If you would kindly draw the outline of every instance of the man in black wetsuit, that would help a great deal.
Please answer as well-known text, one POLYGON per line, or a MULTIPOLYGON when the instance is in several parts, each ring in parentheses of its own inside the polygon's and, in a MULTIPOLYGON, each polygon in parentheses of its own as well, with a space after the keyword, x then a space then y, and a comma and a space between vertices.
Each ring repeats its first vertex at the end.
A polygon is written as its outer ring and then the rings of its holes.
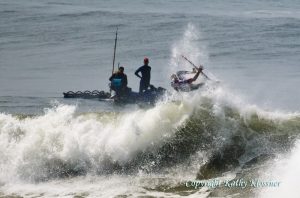
POLYGON ((116 92, 116 96, 122 96, 126 94, 128 90, 127 85, 128 81, 127 80, 127 76, 124 72, 124 67, 120 67, 118 71, 113 74, 109 79, 111 82, 111 89, 115 91, 116 92))
POLYGON ((147 90, 150 85, 151 71, 151 67, 147 64, 149 64, 149 60, 146 56, 144 59, 144 65, 139 68, 135 71, 135 75, 140 78, 141 78, 140 83, 139 92, 142 93, 147 90), (140 71, 141 75, 140 77, 139 73, 140 71))

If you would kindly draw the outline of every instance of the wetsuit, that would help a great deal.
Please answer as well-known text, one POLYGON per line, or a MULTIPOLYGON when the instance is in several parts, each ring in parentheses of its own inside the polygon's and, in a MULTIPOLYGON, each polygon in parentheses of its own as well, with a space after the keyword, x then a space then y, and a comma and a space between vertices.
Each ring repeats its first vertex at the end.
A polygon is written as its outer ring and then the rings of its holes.
POLYGON ((202 87, 203 83, 196 84, 192 84, 193 81, 195 81, 191 78, 192 79, 182 80, 177 80, 177 79, 172 82, 171 81, 171 86, 177 91, 182 91, 187 92, 192 91, 198 89, 201 85, 202 87))
POLYGON ((147 65, 144 65, 142 66, 136 70, 135 75, 139 77, 140 77, 138 74, 140 71, 142 75, 141 77, 139 90, 140 94, 141 93, 148 89, 148 88, 150 85, 151 71, 151 67, 147 65))
POLYGON ((111 82, 111 89, 115 91, 117 96, 120 96, 126 94, 128 80, 127 82, 127 75, 123 73, 117 72, 113 74, 109 79, 111 82))

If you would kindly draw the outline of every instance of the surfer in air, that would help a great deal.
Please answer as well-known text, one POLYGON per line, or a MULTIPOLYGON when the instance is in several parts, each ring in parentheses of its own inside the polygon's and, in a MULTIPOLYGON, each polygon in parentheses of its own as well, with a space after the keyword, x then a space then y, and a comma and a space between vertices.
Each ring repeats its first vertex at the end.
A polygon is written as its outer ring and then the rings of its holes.
POLYGON ((203 66, 198 67, 200 68, 194 68, 192 72, 184 71, 180 71, 175 74, 172 74, 171 77, 171 86, 177 91, 184 91, 186 92, 195 90, 202 86, 204 83, 193 84, 198 78, 203 69, 203 66), (194 73, 196 74, 191 78, 185 79, 184 75, 185 76, 187 74, 191 74, 194 73))

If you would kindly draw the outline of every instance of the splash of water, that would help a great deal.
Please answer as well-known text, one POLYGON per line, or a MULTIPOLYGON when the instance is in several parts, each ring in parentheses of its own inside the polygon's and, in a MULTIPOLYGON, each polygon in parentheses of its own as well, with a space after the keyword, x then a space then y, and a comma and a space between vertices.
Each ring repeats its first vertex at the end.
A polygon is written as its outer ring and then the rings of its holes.
POLYGON ((208 58, 207 51, 205 44, 201 41, 201 36, 200 32, 196 26, 191 23, 189 23, 183 35, 183 37, 172 46, 171 54, 170 67, 170 73, 174 73, 179 70, 191 70, 192 68, 190 64, 181 57, 181 55, 185 55, 186 56, 193 62, 197 65, 197 64, 202 63, 200 64, 205 64, 208 62, 208 58))
POLYGON ((299 167, 300 165, 300 156, 299 158, 300 150, 300 142, 298 141, 297 141, 294 148, 291 153, 284 157, 282 156, 276 159, 276 160, 269 169, 262 177, 262 178, 266 177, 267 178, 272 178, 277 181, 281 183, 280 184, 279 186, 275 188, 268 188, 262 189, 259 196, 261 197, 268 198, 275 197, 273 198, 288 197, 298 197, 300 192, 299 186, 298 184, 300 173, 299 167))

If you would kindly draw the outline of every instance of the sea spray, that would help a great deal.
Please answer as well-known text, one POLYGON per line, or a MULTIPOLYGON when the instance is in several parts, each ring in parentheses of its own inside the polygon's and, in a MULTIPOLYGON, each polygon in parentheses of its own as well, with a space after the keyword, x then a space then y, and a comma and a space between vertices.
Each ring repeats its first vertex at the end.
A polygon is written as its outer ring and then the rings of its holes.
MULTIPOLYGON (((136 153, 144 150, 149 147, 154 147, 166 139, 172 137, 176 130, 189 116, 193 109, 182 104, 180 105, 170 104, 161 104, 152 109, 144 110, 141 109, 130 113, 121 114, 112 120, 107 122, 103 122, 95 117, 89 117, 85 119, 86 115, 75 116, 75 106, 61 105, 48 110, 44 115, 20 120, 10 115, 1 114, 1 130, 2 151, 8 160, 1 162, 1 167, 5 170, 1 173, 7 173, 13 170, 9 178, 18 176, 35 180, 44 180, 50 177, 59 177, 84 174, 88 171, 101 170, 105 159, 107 159, 120 164, 128 162, 136 153), (18 140, 12 140, 16 133, 19 133, 18 140)), ((3 174, 0 179, 5 180, 3 174)))
POLYGON ((229 90, 221 86, 214 90, 204 89, 200 92, 194 92, 190 94, 182 94, 180 101, 164 101, 149 109, 137 109, 120 113, 106 112, 76 113, 76 106, 61 104, 46 110, 44 115, 28 116, 18 116, 6 114, 0 114, 0 130, 1 152, 0 165, 1 169, 0 180, 6 185, 14 185, 19 182, 39 182, 65 178, 77 178, 81 175, 96 175, 101 177, 106 175, 123 174, 141 175, 148 174, 158 174, 162 172, 170 172, 173 168, 178 175, 192 175, 190 179, 195 179, 198 168, 203 165, 203 156, 209 161, 211 153, 218 152, 224 155, 224 147, 234 148, 239 144, 235 140, 242 140, 246 143, 241 145, 245 151, 240 158, 231 158, 241 163, 240 168, 246 162, 264 153, 281 153, 282 149, 290 147, 299 132, 300 126, 300 118, 298 113, 290 113, 266 111, 255 106, 244 103, 236 96, 231 95, 229 90), (185 171, 178 173, 178 167, 186 167, 185 171), (192 170, 188 168, 193 164, 192 170))
POLYGON ((295 146, 292 150, 290 154, 286 155, 281 155, 279 154, 272 164, 272 166, 269 166, 267 170, 263 174, 262 172, 261 178, 276 178, 280 183, 280 187, 272 189, 268 188, 261 189, 259 196, 260 197, 268 198, 271 197, 277 198, 282 197, 298 197, 299 193, 299 182, 300 170, 299 172, 300 160, 299 156, 300 150, 300 144, 299 140, 295 142, 295 146))
POLYGON ((174 73, 180 70, 186 70, 191 71, 192 69, 191 65, 180 56, 184 55, 187 56, 189 59, 197 65, 200 65, 200 63, 205 66, 208 61, 208 56, 207 49, 205 44, 201 39, 202 37, 199 30, 198 29, 193 23, 189 23, 186 28, 185 30, 182 38, 174 43, 171 49, 171 57, 169 65, 170 65, 168 74, 169 73, 174 73))

